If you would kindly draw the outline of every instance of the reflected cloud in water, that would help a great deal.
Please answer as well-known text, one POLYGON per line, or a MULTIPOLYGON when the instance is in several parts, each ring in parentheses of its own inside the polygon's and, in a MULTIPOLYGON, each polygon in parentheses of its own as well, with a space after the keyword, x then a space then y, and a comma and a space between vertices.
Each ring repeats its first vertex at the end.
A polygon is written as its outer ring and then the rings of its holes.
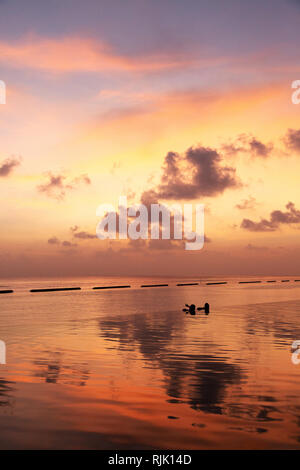
POLYGON ((89 372, 86 364, 67 363, 67 359, 62 352, 58 352, 44 351, 43 354, 45 356, 40 359, 33 361, 33 363, 36 368, 33 373, 34 377, 39 377, 44 379, 46 383, 52 384, 56 384, 60 383, 65 384, 79 386, 85 386, 89 376, 89 372))
POLYGON ((163 372, 165 391, 173 402, 188 403, 192 409, 215 414, 222 414, 227 387, 231 385, 240 383, 242 378, 245 374, 239 365, 231 363, 224 358, 207 354, 177 353, 183 346, 188 348, 183 319, 175 312, 169 314, 133 315, 128 318, 122 316, 100 319, 99 324, 102 338, 114 343, 116 348, 124 351, 138 349, 143 356, 145 361, 152 363, 152 367, 157 367, 163 372))
POLYGON ((15 389, 14 388, 15 383, 4 379, 3 377, 0 377, 0 410, 6 408, 6 407, 13 408, 15 402, 14 398, 13 393, 15 389))
POLYGON ((191 290, 146 291, 133 290, 126 292, 84 293, 75 297, 65 296, 51 297, 51 302, 44 296, 30 298, 26 317, 22 316, 23 301, 19 303, 16 295, 16 308, 7 307, 5 320, 1 316, 6 337, 14 347, 10 349, 9 362, 3 371, 0 381, 0 409, 2 413, 2 448, 25 447, 133 449, 131 448, 231 448, 235 443, 241 448, 299 448, 299 402, 300 368, 291 363, 291 342, 300 338, 299 316, 300 300, 274 302, 276 290, 272 290, 272 301, 253 304, 246 303, 255 291, 249 289, 236 292, 235 303, 239 295, 241 302, 234 306, 224 303, 225 294, 219 298, 217 290, 191 290), (203 305, 210 294, 209 301, 213 307, 210 315, 199 314, 192 316, 185 315, 181 309, 185 302, 203 305))

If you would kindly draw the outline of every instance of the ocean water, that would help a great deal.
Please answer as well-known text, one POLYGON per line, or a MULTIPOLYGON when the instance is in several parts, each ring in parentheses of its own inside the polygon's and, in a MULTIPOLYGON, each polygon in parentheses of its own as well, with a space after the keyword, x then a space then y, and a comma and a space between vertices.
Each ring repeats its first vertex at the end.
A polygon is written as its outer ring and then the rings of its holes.
POLYGON ((289 282, 281 282, 284 278, 261 278, 261 284, 239 284, 240 278, 230 278, 227 285, 205 285, 212 279, 94 278, 58 280, 0 280, 1 289, 14 289, 15 293, 0 295, 0 339, 6 342, 6 364, 0 364, 0 449, 296 449, 300 449, 300 366, 292 362, 291 343, 300 339, 300 284, 291 276, 289 282), (209 301, 211 314, 186 315, 182 310, 186 302, 201 306, 209 301), (29 293, 30 288, 80 286, 82 291, 29 293), (91 286, 129 284, 131 289, 91 290, 91 286), (168 287, 140 288, 141 284, 169 283, 168 287), (180 282, 201 282, 196 286, 175 286, 180 282))

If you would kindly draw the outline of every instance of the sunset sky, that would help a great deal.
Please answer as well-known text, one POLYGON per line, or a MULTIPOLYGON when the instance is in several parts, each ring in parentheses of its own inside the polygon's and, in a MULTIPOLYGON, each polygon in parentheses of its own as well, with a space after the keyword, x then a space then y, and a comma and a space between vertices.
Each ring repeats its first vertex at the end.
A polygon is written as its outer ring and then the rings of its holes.
POLYGON ((299 183, 300 161, 300 106, 292 103, 292 82, 300 78, 299 46, 300 0, 237 1, 171 0, 52 0, 46 3, 35 0, 0 0, 0 78, 7 86, 6 105, 0 105, 0 219, 1 227, 0 276, 147 275, 300 274, 300 204, 299 183), (201 251, 188 252, 173 242, 102 241, 95 237, 97 223, 96 208, 103 203, 117 204, 120 195, 126 195, 131 203, 150 202, 205 203, 205 245, 201 251))

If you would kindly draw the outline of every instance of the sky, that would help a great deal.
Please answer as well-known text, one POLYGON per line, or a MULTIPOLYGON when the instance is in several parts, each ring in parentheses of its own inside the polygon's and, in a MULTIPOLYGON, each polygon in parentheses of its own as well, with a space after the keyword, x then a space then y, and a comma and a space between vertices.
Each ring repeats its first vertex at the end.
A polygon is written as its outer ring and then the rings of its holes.
POLYGON ((300 203, 298 174, 300 169, 300 106, 292 103, 292 82, 300 78, 299 50, 300 0, 226 1, 226 9, 223 1, 137 0, 50 0, 46 3, 35 0, 0 0, 0 79, 6 83, 6 104, 0 104, 0 224, 1 228, 0 277, 110 275, 229 275, 250 274, 279 275, 300 274, 300 203), (162 240, 100 240, 96 237, 97 207, 103 203, 117 205, 120 195, 126 195, 130 203, 189 203, 205 205, 205 244, 201 251, 186 252, 180 243, 162 240))

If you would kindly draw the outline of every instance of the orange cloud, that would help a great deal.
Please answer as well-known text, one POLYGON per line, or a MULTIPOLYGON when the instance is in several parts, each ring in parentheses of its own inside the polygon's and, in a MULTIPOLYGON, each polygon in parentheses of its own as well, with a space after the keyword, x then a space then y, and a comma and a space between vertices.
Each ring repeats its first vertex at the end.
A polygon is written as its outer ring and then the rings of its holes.
POLYGON ((165 69, 191 64, 192 60, 175 55, 156 54, 145 57, 135 57, 123 56, 117 53, 106 43, 87 38, 71 37, 66 37, 59 39, 45 39, 31 35, 17 42, 11 43, 0 41, 0 63, 18 68, 23 67, 64 73, 75 71, 97 71, 112 70, 135 71, 147 71, 165 69))

